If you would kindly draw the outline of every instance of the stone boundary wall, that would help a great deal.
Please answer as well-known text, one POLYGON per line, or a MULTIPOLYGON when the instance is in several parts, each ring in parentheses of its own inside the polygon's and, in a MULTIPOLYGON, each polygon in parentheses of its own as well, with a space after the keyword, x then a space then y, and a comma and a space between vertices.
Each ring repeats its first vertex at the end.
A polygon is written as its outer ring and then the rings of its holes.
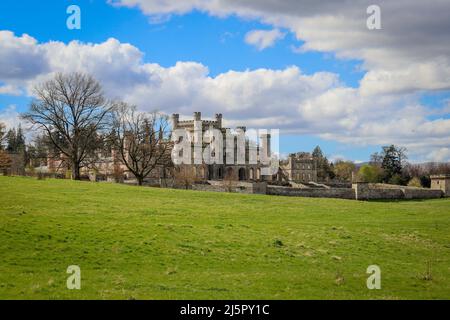
POLYGON ((353 188, 355 191, 355 199, 360 200, 403 199, 423 199, 440 198, 444 195, 441 190, 411 187, 391 185, 382 184, 360 183, 354 183, 353 188))
POLYGON ((194 184, 192 187, 193 190, 203 191, 224 192, 230 192, 250 194, 262 194, 284 196, 311 197, 322 198, 334 198, 355 200, 386 200, 409 199, 425 199, 440 198, 444 196, 441 190, 401 186, 380 184, 362 183, 354 183, 351 188, 297 188, 281 186, 269 185, 265 182, 235 182, 231 185, 227 185, 222 181, 208 181, 208 184, 194 184))
POLYGON ((292 196, 305 197, 331 198, 351 199, 355 199, 355 191, 350 188, 331 188, 327 189, 313 188, 305 189, 307 188, 296 188, 276 186, 267 186, 267 194, 272 195, 292 196))
POLYGON ((236 182, 229 185, 224 184, 224 182, 220 181, 208 181, 209 184, 192 184, 192 190, 202 191, 225 192, 233 192, 237 193, 256 194, 267 194, 267 182, 236 182))

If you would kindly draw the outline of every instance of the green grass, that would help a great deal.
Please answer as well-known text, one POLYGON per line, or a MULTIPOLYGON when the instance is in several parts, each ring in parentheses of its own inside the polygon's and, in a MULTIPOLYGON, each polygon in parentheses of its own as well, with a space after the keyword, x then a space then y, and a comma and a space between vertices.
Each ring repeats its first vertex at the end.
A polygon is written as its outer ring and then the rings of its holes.
POLYGON ((0 176, 0 299, 296 299, 316 298, 325 299, 448 299, 450 295, 450 199, 388 202, 361 202, 346 200, 285 197, 200 192, 61 180, 40 181, 30 178, 0 176), (366 268, 373 263, 379 265, 382 273, 381 290, 368 290, 366 286, 366 268), (82 290, 67 290, 66 284, 68 265, 81 266, 82 290))

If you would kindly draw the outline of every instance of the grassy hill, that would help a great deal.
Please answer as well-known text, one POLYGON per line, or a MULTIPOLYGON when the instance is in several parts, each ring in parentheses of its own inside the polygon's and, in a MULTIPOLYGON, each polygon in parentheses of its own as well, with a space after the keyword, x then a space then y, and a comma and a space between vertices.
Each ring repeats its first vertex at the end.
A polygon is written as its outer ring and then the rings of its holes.
POLYGON ((301 198, 200 192, 61 180, 40 181, 30 178, 0 176, 0 298, 85 299, 298 299, 313 298, 336 299, 365 299, 450 298, 450 199, 388 202, 360 202, 348 200, 301 198), (382 290, 368 290, 366 286, 366 268, 373 264, 379 265, 382 273, 382 290), (66 285, 68 265, 80 265, 82 280, 82 290, 67 290, 66 285))

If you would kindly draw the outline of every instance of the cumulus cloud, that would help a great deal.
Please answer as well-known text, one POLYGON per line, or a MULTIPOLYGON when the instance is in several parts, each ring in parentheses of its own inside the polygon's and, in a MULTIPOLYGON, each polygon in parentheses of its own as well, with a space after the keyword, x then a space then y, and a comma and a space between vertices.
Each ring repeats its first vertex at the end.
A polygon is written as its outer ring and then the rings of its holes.
POLYGON ((284 38, 285 34, 276 28, 272 30, 252 30, 248 32, 245 36, 245 42, 256 47, 260 51, 265 49, 274 45, 276 41, 284 38))
POLYGON ((239 0, 235 1, 219 0, 188 0, 179 2, 155 0, 109 0, 115 5, 138 7, 148 16, 157 15, 184 14, 193 10, 197 10, 218 16, 236 15, 241 17, 257 19, 278 28, 285 28, 293 32, 302 43, 299 52, 311 50, 334 53, 338 57, 344 58, 361 59, 368 72, 362 83, 365 94, 414 92, 420 90, 450 90, 450 48, 448 44, 450 35, 450 20, 447 15, 450 10, 450 2, 446 0, 423 1, 419 0, 380 0, 376 2, 381 8, 382 30, 370 30, 366 27, 367 7, 374 2, 370 0, 358 0, 354 1, 338 0, 315 1, 311 0, 239 0))
POLYGON ((1 94, 5 95, 9 95, 18 96, 22 94, 22 92, 17 86, 11 85, 2 85, 4 86, 0 86, 0 96, 1 94))
MULTIPOLYGON (((13 44, 21 55, 10 64, 4 63, 0 75, 0 83, 29 91, 35 83, 51 77, 55 72, 81 71, 91 73, 102 82, 106 94, 111 98, 123 99, 138 106, 142 110, 159 110, 169 113, 176 112, 188 117, 195 111, 201 111, 206 115, 223 112, 227 126, 244 125, 250 127, 279 128, 285 133, 312 134, 331 140, 362 145, 373 144, 397 143, 406 146, 413 156, 427 159, 431 156, 441 159, 446 157, 445 149, 450 143, 450 119, 446 119, 447 113, 434 112, 421 104, 418 96, 413 94, 378 94, 374 96, 364 92, 363 87, 357 88, 346 87, 339 79, 339 75, 329 72, 303 73, 297 66, 291 66, 280 70, 264 69, 225 72, 212 77, 206 65, 196 62, 178 62, 170 67, 163 67, 158 64, 143 62, 143 53, 132 45, 111 38, 101 43, 83 43, 76 41, 65 44, 61 42, 39 43, 28 35, 16 36, 7 31, 0 31, 0 39, 8 38, 10 43, 0 42, 0 56, 14 56, 13 44), (24 71, 32 58, 42 61, 44 68, 24 71), (428 119, 433 113, 433 120, 428 119)), ((15 110, 10 108, 0 114, 0 121, 13 122, 15 110)))
POLYGON ((21 124, 21 121, 15 105, 10 105, 5 108, 6 109, 0 110, 0 122, 6 125, 7 130, 8 129, 16 127, 20 124, 21 124))

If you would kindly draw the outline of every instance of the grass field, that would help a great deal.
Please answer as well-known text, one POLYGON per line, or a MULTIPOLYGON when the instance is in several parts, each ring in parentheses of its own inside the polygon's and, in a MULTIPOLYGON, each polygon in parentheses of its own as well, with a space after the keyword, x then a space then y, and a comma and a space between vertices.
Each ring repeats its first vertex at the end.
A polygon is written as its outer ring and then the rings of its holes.
POLYGON ((301 198, 200 192, 61 180, 38 180, 30 178, 0 176, 0 299, 7 299, 316 299, 423 299, 450 298, 450 199, 388 202, 360 202, 348 200, 301 198), (366 268, 373 263, 381 267, 381 290, 368 290, 366 286, 366 268), (79 265, 81 269, 81 290, 66 289, 67 269, 68 265, 79 265))

